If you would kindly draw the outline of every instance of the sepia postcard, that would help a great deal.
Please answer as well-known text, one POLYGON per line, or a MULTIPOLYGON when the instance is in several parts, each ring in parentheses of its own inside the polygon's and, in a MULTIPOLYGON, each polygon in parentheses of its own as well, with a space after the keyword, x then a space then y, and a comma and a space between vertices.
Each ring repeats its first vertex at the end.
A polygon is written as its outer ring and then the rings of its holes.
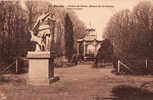
POLYGON ((130 0, 132 1, 124 0, 0 0, 0 100, 153 100, 153 23, 153 0, 130 0))

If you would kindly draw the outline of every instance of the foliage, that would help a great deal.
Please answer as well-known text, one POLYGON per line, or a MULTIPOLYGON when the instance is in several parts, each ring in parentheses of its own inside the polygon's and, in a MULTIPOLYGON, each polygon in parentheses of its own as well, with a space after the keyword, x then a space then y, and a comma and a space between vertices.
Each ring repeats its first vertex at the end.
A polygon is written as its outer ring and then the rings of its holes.
POLYGON ((104 63, 108 62, 112 62, 113 59, 114 61, 113 56, 113 47, 110 41, 111 40, 106 39, 104 41, 103 39, 101 46, 98 50, 96 57, 95 63, 94 67, 98 67, 98 63, 100 63, 103 62, 101 63, 106 62, 104 63))
MULTIPOLYGON (((57 8, 53 9, 53 7, 50 3, 42 1, 31 1, 27 0, 23 3, 25 3, 24 8, 21 4, 20 1, 0 1, 0 10, 1 8, 0 15, 0 59, 0 63, 5 63, 9 64, 13 62, 12 61, 18 57, 25 57, 28 51, 32 50, 36 47, 34 47, 34 43, 30 41, 31 36, 30 35, 29 30, 31 30, 38 17, 39 16, 43 13, 45 13, 49 11, 52 12, 54 11, 56 16, 56 24, 55 29, 56 37, 56 51, 61 55, 63 54, 64 50, 63 48, 65 47, 64 32, 65 17, 67 10, 63 8, 57 8)), ((80 25, 78 24, 82 22, 73 14, 71 14, 71 17, 74 16, 73 19, 75 19, 75 23, 76 21, 81 29, 82 27, 82 30, 85 30, 85 26, 80 24, 80 25)), ((78 37, 80 31, 75 30, 75 32, 74 34, 78 37)), ((76 24, 73 26, 76 27, 76 24)), ((67 12, 70 13, 72 12, 67 12)))
POLYGON ((5 1, 1 2, 0 1, 1 8, 0 21, 1 23, 0 28, 0 56, 1 54, 0 58, 1 62, 5 62, 9 63, 12 62, 13 59, 19 56, 22 56, 26 54, 26 52, 27 48, 25 46, 28 42, 28 35, 24 33, 27 33, 27 28, 29 28, 25 26, 27 26, 27 16, 26 14, 21 8, 18 4, 18 2, 9 2, 5 1))
POLYGON ((106 27, 104 37, 110 39, 113 45, 115 55, 116 55, 119 57, 151 57, 152 52, 153 48, 153 33, 152 35, 153 29, 152 25, 153 19, 153 5, 149 2, 142 2, 135 6, 135 7, 131 13, 128 9, 127 9, 120 11, 113 15, 110 20, 106 27))
POLYGON ((72 58, 74 49, 74 44, 73 31, 73 25, 71 20, 68 14, 66 14, 65 19, 65 23, 64 28, 65 26, 65 56, 67 57, 68 61, 69 63, 72 58))

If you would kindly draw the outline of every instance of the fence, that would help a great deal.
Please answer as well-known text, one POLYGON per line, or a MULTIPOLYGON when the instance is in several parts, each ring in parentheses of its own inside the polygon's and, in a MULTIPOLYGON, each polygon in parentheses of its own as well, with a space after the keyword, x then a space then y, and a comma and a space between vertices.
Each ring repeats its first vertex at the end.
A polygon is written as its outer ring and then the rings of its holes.
POLYGON ((152 71, 153 73, 153 60, 149 59, 122 59, 122 61, 120 60, 118 60, 117 65, 117 72, 119 72, 120 73, 122 68, 126 69, 127 70, 132 73, 134 73, 139 72, 137 70, 141 71, 140 70, 142 71, 140 72, 143 72, 148 71, 146 72, 150 71, 151 72, 152 71))
POLYGON ((28 59, 22 58, 16 58, 12 63, 8 65, 4 64, 1 64, 0 67, 1 67, 0 72, 1 74, 6 73, 11 73, 9 72, 13 73, 11 72, 15 73, 19 73, 21 71, 21 67, 24 66, 23 63, 26 63, 24 62, 28 59), (23 62, 21 65, 21 59, 23 62), (12 69, 13 69, 13 70, 12 71, 12 69))

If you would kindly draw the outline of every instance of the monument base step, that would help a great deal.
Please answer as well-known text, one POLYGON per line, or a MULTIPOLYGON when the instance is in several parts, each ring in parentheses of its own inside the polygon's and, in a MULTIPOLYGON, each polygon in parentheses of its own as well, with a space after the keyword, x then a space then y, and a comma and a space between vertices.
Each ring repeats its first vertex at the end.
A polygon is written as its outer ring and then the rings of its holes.
POLYGON ((52 77, 48 79, 43 80, 45 79, 41 80, 43 79, 32 79, 28 80, 28 85, 39 86, 48 86, 52 83, 56 82, 57 81, 61 79, 57 76, 56 77, 52 77))
POLYGON ((41 80, 43 79, 31 79, 29 80, 28 81, 28 85, 41 86, 49 86, 50 82, 50 80, 48 79, 43 80, 45 79, 41 80))
POLYGON ((55 77, 51 77, 49 80, 49 82, 50 84, 55 82, 61 79, 59 78, 61 77, 57 76, 55 77))

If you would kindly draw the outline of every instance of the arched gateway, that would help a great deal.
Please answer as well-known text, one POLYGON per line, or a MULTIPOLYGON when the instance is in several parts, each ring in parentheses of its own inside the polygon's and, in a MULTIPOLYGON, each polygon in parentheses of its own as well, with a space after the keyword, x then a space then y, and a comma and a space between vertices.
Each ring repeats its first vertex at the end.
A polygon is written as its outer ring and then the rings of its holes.
POLYGON ((94 59, 96 55, 99 48, 100 48, 100 44, 102 43, 102 40, 98 40, 97 38, 97 34, 95 29, 93 28, 90 28, 86 29, 87 34, 84 38, 77 40, 77 52, 78 56, 82 56, 85 60, 90 60, 94 59))

